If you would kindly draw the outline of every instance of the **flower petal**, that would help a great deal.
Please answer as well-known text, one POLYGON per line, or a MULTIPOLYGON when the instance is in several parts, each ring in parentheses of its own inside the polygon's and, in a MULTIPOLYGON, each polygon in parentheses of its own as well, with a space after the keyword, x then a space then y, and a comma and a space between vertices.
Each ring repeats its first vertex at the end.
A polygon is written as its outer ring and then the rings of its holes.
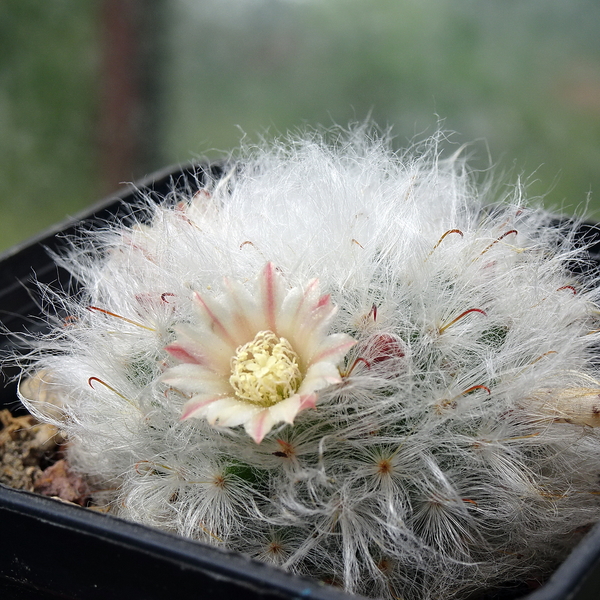
POLYGON ((174 343, 167 345, 164 349, 170 354, 182 362, 201 365, 206 365, 207 363, 206 359, 198 352, 194 349, 189 350, 179 343, 175 342, 174 343))
POLYGON ((164 372, 160 378, 162 382, 185 393, 194 394, 200 393, 219 394, 230 393, 231 389, 227 380, 218 374, 200 365, 184 363, 170 368, 164 372))
POLYGON ((303 291, 300 287, 295 287, 289 291, 283 300, 278 318, 279 334, 285 337, 290 331, 298 328, 300 323, 304 322, 306 318, 306 313, 310 312, 310 307, 314 303, 319 292, 317 279, 312 279, 307 285, 303 291))
MULTIPOLYGON (((204 330, 193 327, 187 324, 181 324, 174 328, 177 336, 176 340, 166 347, 168 349, 174 345, 180 348, 199 364, 204 365, 215 371, 222 373, 224 375, 229 373, 232 350, 231 346, 225 343, 216 335, 209 330, 204 330)), ((183 362, 192 362, 190 359, 183 362)))
POLYGON ((210 425, 218 425, 224 427, 233 427, 243 424, 257 412, 257 408, 232 397, 228 397, 222 399, 207 406, 203 415, 207 420, 210 425))
POLYGON ((298 413, 308 408, 315 408, 316 406, 317 395, 313 393, 309 393, 304 395, 296 394, 270 407, 271 414, 276 424, 283 421, 292 425, 298 413))
POLYGON ((239 342, 230 329, 230 323, 226 321, 226 319, 218 314, 218 310, 216 306, 212 306, 212 304, 208 299, 204 298, 198 292, 194 292, 194 299, 205 318, 207 318, 210 324, 210 330, 216 334, 220 338, 234 349, 239 346, 239 342))
POLYGON ((311 408, 316 408, 316 403, 318 396, 314 392, 310 394, 305 394, 300 396, 301 406, 299 412, 306 409, 311 408))
POLYGON ((305 395, 319 390, 331 385, 339 384, 342 380, 337 368, 333 363, 327 362, 320 362, 313 365, 309 368, 303 381, 298 391, 298 394, 305 395))
POLYGON ((273 417, 270 410, 268 408, 262 410, 256 414, 248 421, 244 425, 246 432, 251 436, 254 441, 258 444, 262 441, 267 433, 272 429, 276 422, 273 417))
POLYGON ((250 341, 261 328, 262 324, 261 318, 262 314, 260 308, 252 295, 240 282, 226 278, 225 284, 229 293, 227 300, 228 305, 230 306, 231 314, 230 320, 235 331, 236 339, 239 339, 239 345, 250 341))
POLYGON ((263 309, 263 313, 266 319, 266 326, 270 331, 277 332, 277 318, 279 309, 281 305, 282 287, 281 277, 276 271, 275 265, 270 261, 265 267, 259 279, 259 284, 261 295, 263 309))
POLYGON ((304 326, 309 326, 313 329, 317 329, 324 326, 333 317, 337 310, 336 306, 331 303, 331 295, 327 294, 322 296, 310 307, 310 311, 306 316, 304 322, 304 326))
POLYGON ((276 424, 283 421, 292 424, 296 416, 301 409, 301 400, 300 395, 296 394, 274 405, 269 408, 272 417, 276 424))
POLYGON ((194 417, 198 418, 203 417, 206 407, 213 403, 223 399, 223 395, 203 394, 199 394, 185 403, 180 420, 183 421, 194 417))
MULTIPOLYGON (((213 426, 232 427, 242 425, 256 443, 260 443, 276 424, 284 422, 292 424, 298 413, 309 408, 315 408, 318 399, 317 390, 339 383, 342 379, 336 365, 356 342, 348 335, 340 333, 328 336, 326 329, 337 311, 329 294, 321 295, 316 278, 304 286, 285 291, 285 280, 270 261, 255 280, 253 293, 238 281, 225 279, 226 292, 219 298, 207 298, 195 292, 194 298, 198 306, 199 321, 192 325, 181 325, 176 329, 177 337, 165 350, 183 363, 167 370, 162 378, 164 382, 178 389, 196 395, 185 405, 182 419, 202 416, 213 426), (293 395, 268 406, 267 397, 258 396, 252 401, 247 400, 241 390, 238 397, 230 382, 232 365, 240 347, 259 343, 269 331, 273 338, 284 338, 294 357, 294 386, 287 391, 293 395)), ((281 375, 281 386, 285 388, 287 371, 275 369, 277 361, 285 359, 269 350, 260 363, 246 365, 253 378, 275 385, 281 375)))
POLYGON ((357 342, 349 335, 342 333, 328 335, 316 350, 316 354, 311 357, 310 362, 315 363, 323 361, 331 362, 337 364, 345 355, 357 342))

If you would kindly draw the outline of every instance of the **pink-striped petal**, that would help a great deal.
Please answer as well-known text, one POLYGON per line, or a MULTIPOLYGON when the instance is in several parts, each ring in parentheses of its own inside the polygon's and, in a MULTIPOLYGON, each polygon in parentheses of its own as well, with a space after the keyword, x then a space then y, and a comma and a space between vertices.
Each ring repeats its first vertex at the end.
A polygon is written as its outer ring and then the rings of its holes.
POLYGON ((182 363, 171 368, 164 372, 160 378, 162 382, 185 393, 194 394, 202 393, 219 394, 229 393, 231 389, 227 380, 218 374, 211 371, 200 365, 186 363, 182 363))
POLYGON ((322 308, 327 307, 331 304, 331 296, 330 294, 326 294, 321 297, 313 308, 313 310, 317 310, 322 308))
POLYGON ((257 412, 256 407, 251 406, 232 397, 224 398, 207 406, 203 415, 207 420, 210 425, 218 425, 224 427, 233 427, 243 424, 257 412))
POLYGON ((262 324, 261 319, 262 314, 252 295, 240 282, 226 278, 225 282, 228 292, 228 303, 231 309, 231 316, 230 318, 238 346, 252 339, 261 328, 262 324))
POLYGON ((296 394, 276 404, 269 408, 271 415, 274 420, 274 424, 285 422, 292 425, 296 416, 303 410, 316 407, 317 395, 314 393, 308 393, 306 394, 296 394))
POLYGON ((328 386, 341 383, 342 379, 337 368, 333 363, 327 362, 322 362, 312 365, 309 368, 298 390, 298 394, 303 395, 318 391, 328 386))
POLYGON ((308 317, 309 322, 314 326, 317 326, 323 322, 330 319, 337 312, 337 307, 332 304, 330 294, 326 294, 318 299, 318 300, 311 308, 308 317))
POLYGON ((300 411, 316 407, 319 390, 342 381, 337 364, 356 342, 346 334, 327 335, 327 328, 337 311, 329 294, 320 295, 318 282, 315 278, 303 288, 297 287, 285 293, 284 280, 272 262, 268 263, 256 280, 254 296, 242 283, 232 280, 224 280, 228 292, 218 299, 205 298, 198 293, 194 294, 200 319, 197 326, 181 325, 176 330, 177 338, 165 348, 180 364, 167 370, 162 378, 165 383, 195 396, 185 404, 182 418, 205 418, 209 424, 222 427, 234 427, 242 425, 256 443, 260 443, 276 424, 283 423, 292 424, 300 411), (251 341, 259 333, 267 330, 287 339, 297 356, 300 371, 304 376, 297 393, 269 407, 262 407, 235 396, 229 382, 232 359, 241 345, 251 341))
POLYGON ((312 409, 316 408, 317 394, 312 393, 310 394, 305 394, 300 396, 300 408, 298 412, 307 409, 312 409))
MULTIPOLYGON (((191 359, 195 359, 196 363, 204 365, 213 370, 221 373, 224 375, 229 372, 232 349, 230 345, 225 343, 222 339, 207 329, 196 329, 187 324, 181 324, 174 328, 178 338, 167 347, 175 345, 189 354, 191 359)), ((192 360, 182 362, 194 362, 192 360)))
POLYGON ((180 420, 183 421, 195 417, 203 417, 206 407, 213 403, 223 399, 222 395, 201 394, 194 397, 185 403, 180 420))
MULTIPOLYGON (((306 316, 310 311, 315 297, 318 293, 318 280, 314 279, 309 282, 304 290, 298 287, 289 291, 283 300, 280 311, 278 324, 280 328, 286 330, 295 328, 299 326, 298 324, 306 321, 306 316)), ((285 336, 286 332, 282 331, 281 334, 285 336)))
POLYGON ((175 358, 182 362, 203 365, 207 364, 206 358, 197 351, 189 350, 177 342, 175 342, 166 346, 165 350, 175 358))
POLYGON ((283 421, 287 423, 292 424, 296 416, 301 411, 301 400, 300 395, 296 394, 284 400, 283 400, 269 408, 272 417, 275 423, 279 423, 283 421))
POLYGON ((274 426, 275 422, 269 409, 263 409, 246 422, 244 426, 246 431, 258 445, 274 426))
POLYGON ((323 361, 335 363, 339 362, 345 355, 357 342, 349 335, 342 333, 330 335, 322 342, 316 351, 315 355, 311 357, 310 361, 312 364, 323 361))
POLYGON ((264 315, 266 318, 267 328, 272 331, 277 333, 277 314, 280 307, 280 277, 276 272, 275 265, 270 261, 265 267, 260 279, 260 284, 262 295, 262 302, 264 315))
POLYGON ((216 312, 202 296, 198 292, 194 292, 194 298, 199 307, 201 308, 204 313, 210 320, 211 330, 234 348, 235 348, 239 345, 234 337, 221 318, 219 318, 216 312))

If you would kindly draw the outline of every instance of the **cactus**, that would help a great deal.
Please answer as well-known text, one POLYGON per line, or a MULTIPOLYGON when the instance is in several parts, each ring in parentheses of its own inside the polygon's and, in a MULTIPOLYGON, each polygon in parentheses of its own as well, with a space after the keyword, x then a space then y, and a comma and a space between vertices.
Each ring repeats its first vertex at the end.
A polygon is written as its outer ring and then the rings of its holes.
POLYGON ((191 197, 174 194, 157 205, 139 200, 146 218, 134 224, 116 223, 82 235, 58 261, 81 285, 77 295, 47 290, 52 332, 30 340, 31 350, 23 360, 24 376, 42 373, 43 385, 22 387, 21 399, 40 420, 57 424, 70 441, 69 460, 95 488, 95 502, 114 514, 248 555, 371 597, 417 599, 461 596, 511 580, 544 578, 578 540, 582 529, 600 518, 599 439, 598 310, 597 274, 590 266, 582 278, 570 267, 586 263, 585 251, 574 244, 575 223, 557 218, 526 198, 518 185, 499 195, 493 185, 477 185, 459 153, 443 159, 438 150, 440 135, 409 151, 392 152, 390 140, 363 127, 337 137, 314 133, 242 151, 238 165, 191 197), (61 397, 62 406, 46 407, 44 396, 61 397))

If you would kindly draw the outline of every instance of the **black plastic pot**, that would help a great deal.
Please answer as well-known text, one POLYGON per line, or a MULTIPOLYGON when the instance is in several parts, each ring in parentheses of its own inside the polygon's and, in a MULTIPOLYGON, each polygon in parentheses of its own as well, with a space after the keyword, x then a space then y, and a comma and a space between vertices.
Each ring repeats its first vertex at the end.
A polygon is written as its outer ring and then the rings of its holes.
MULTIPOLYGON (((46 598, 151 600, 175 596, 180 600, 188 598, 220 599, 232 597, 237 600, 280 599, 350 600, 350 596, 332 587, 288 574, 235 553, 230 553, 86 509, 41 496, 0 486, 0 599, 42 599, 46 598)), ((133 202, 141 191, 157 199, 174 190, 195 192, 209 176, 217 177, 223 169, 220 165, 191 164, 162 171, 97 205, 85 213, 63 223, 0 256, 0 320, 9 331, 34 330, 42 325, 34 320, 40 313, 33 276, 42 283, 68 286, 68 275, 55 266, 47 250, 60 250, 68 236, 81 226, 94 227, 106 221, 131 215, 133 202)), ((519 598, 530 600, 592 600, 600 597, 600 526, 596 524, 544 586, 529 594, 525 585, 509 585, 485 598, 500 600, 519 598)), ((0 407, 21 412, 13 384, 6 383, 0 394, 0 407)), ((593 225, 583 225, 580 231, 580 239, 588 243, 597 230, 593 225)), ((599 258, 600 249, 597 245, 590 248, 592 258, 599 258)), ((5 348, 15 342, 6 335, 0 345, 5 348)), ((7 383, 14 374, 7 370, 4 374, 7 383)))

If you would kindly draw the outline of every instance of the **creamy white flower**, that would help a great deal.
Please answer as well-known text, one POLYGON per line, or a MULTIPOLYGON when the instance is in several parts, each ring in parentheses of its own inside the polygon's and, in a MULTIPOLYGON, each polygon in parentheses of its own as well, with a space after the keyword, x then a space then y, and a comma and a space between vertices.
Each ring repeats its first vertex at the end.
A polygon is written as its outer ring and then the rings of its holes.
POLYGON ((168 385, 192 396, 183 409, 182 419, 205 418, 212 425, 231 427, 242 425, 256 443, 260 443, 273 427, 281 422, 292 423, 299 412, 316 406, 318 390, 342 381, 337 365, 356 341, 345 333, 326 334, 336 309, 328 295, 320 295, 317 279, 311 281, 304 287, 285 291, 283 279, 272 263, 268 263, 257 279, 253 295, 238 281, 226 280, 227 292, 216 301, 195 293, 194 298, 197 305, 198 323, 176 326, 177 339, 165 349, 181 363, 167 370, 161 379, 168 385))

